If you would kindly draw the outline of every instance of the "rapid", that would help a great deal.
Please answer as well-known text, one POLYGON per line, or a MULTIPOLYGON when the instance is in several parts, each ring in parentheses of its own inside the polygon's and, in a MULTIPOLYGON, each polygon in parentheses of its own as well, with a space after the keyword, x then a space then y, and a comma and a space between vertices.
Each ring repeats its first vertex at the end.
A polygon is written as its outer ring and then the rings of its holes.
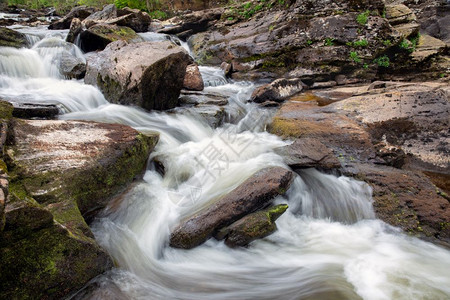
MULTIPOLYGON (((60 120, 85 120, 126 124, 142 132, 160 132, 160 141, 151 155, 145 175, 118 201, 111 203, 91 226, 97 241, 113 257, 116 267, 92 281, 104 289, 104 299, 300 299, 450 299, 450 251, 410 236, 376 218, 372 206, 371 189, 367 184, 347 177, 325 174, 313 169, 301 170, 286 195, 277 197, 275 203, 287 203, 290 209, 277 220, 278 231, 263 239, 252 242, 248 248, 230 249, 221 242, 212 239, 192 250, 175 249, 168 246, 170 231, 182 219, 194 213, 218 197, 231 191, 257 171, 268 166, 280 166, 288 168, 273 150, 289 143, 265 131, 274 112, 247 102, 255 86, 252 82, 237 82, 226 79, 218 68, 200 67, 207 92, 219 93, 228 97, 229 104, 225 107, 225 123, 217 129, 211 128, 203 117, 194 110, 184 110, 172 112, 147 112, 141 109, 108 103, 99 90, 78 80, 66 80, 59 71, 59 60, 64 50, 85 60, 84 55, 77 46, 63 42, 67 31, 50 32, 43 28, 33 29, 21 27, 15 29, 26 33, 32 46, 28 49, 0 48, 0 98, 12 101, 56 104, 61 111, 60 120), (157 161, 165 167, 165 174, 161 175, 153 161, 157 161)), ((155 34, 142 34, 146 40, 161 40, 169 37, 155 34)))

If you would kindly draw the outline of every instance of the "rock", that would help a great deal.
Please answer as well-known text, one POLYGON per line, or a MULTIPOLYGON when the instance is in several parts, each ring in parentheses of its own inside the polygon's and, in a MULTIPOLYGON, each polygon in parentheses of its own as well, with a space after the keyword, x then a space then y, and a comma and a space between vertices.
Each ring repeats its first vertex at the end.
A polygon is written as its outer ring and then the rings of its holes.
POLYGON ((157 135, 145 136, 125 125, 76 121, 12 120, 11 139, 7 149, 9 174, 12 179, 9 186, 10 192, 6 206, 6 223, 0 239, 0 279, 2 283, 0 298, 64 298, 78 290, 93 278, 112 267, 112 262, 107 253, 98 246, 83 216, 88 217, 106 205, 108 199, 120 191, 138 175, 145 167, 148 156, 158 140, 157 135))
POLYGON ((95 10, 95 9, 91 7, 83 6, 77 6, 79 7, 75 7, 64 17, 54 22, 49 25, 48 29, 54 30, 69 29, 74 18, 77 18, 82 21, 96 11, 95 10))
POLYGON ((4 229, 5 224, 6 220, 5 213, 5 207, 6 201, 8 194, 7 195, 8 189, 8 181, 6 178, 2 177, 0 180, 1 185, 0 188, 0 236, 1 234, 1 233, 4 229))
POLYGON ((129 44, 123 41, 118 41, 107 46, 105 50, 88 58, 85 82, 89 84, 97 85, 110 102, 126 105, 137 105, 149 110, 163 110, 173 108, 178 104, 178 97, 183 84, 186 67, 192 60, 184 49, 168 41, 160 42, 146 42, 134 44, 129 44))
POLYGON ((392 5, 386 5, 385 10, 386 8, 386 17, 391 25, 395 25, 403 23, 409 23, 415 21, 416 21, 416 17, 413 11, 405 5, 403 4, 394 4, 392 5))
POLYGON ((212 105, 223 106, 228 104, 227 97, 221 94, 212 92, 200 91, 194 91, 182 90, 181 95, 179 99, 181 104, 188 105, 195 105, 199 104, 212 105))
POLYGON ((99 11, 91 15, 83 21, 83 25, 88 29, 93 26, 99 24, 105 24, 123 26, 128 27, 132 29, 136 32, 144 32, 148 31, 149 26, 151 22, 151 18, 148 14, 137 9, 131 9, 127 7, 122 9, 117 9, 113 3, 104 7, 102 11, 99 11))
POLYGON ((231 75, 232 71, 232 65, 226 62, 222 62, 222 65, 221 63, 220 67, 224 72, 225 76, 227 76, 227 77, 231 75))
POLYGON ((298 79, 289 79, 281 78, 276 80, 269 84, 260 87, 255 90, 252 94, 250 100, 257 103, 261 103, 266 101, 270 101, 281 102, 294 95, 302 91, 304 87, 304 83, 298 79))
POLYGON ((408 164, 416 169, 446 173, 450 172, 450 154, 447 149, 450 142, 448 135, 448 129, 450 125, 450 117, 449 95, 445 89, 445 83, 423 83, 419 84, 397 83, 387 83, 386 88, 372 89, 369 94, 353 97, 333 104, 334 108, 339 110, 347 116, 357 120, 365 126, 370 134, 373 142, 382 142, 391 147, 397 147, 403 150, 409 156, 408 164))
POLYGON ((265 207, 279 194, 284 194, 289 187, 293 177, 293 173, 285 169, 278 167, 270 167, 259 171, 245 181, 235 189, 215 202, 215 203, 199 211, 196 215, 181 223, 172 233, 170 239, 170 245, 177 248, 190 249, 203 243, 213 235, 220 229, 233 223, 248 214, 265 207))
POLYGON ((60 60, 59 68, 61 73, 65 78, 70 79, 74 78, 77 79, 82 79, 84 76, 86 72, 86 65, 85 61, 81 58, 73 56, 68 52, 66 51, 62 53, 60 60))
POLYGON ((186 74, 184 78, 183 87, 184 88, 188 90, 201 91, 204 89, 204 85, 201 73, 200 72, 197 64, 191 64, 186 67, 186 74))
POLYGON ((147 32, 151 22, 151 17, 145 12, 141 11, 138 9, 131 9, 125 6, 125 8, 118 10, 118 19, 109 21, 108 23, 115 24, 122 26, 126 26, 131 28, 137 32, 147 32))
POLYGON ((117 9, 115 5, 114 4, 110 4, 105 6, 104 7, 101 11, 99 11, 93 13, 86 18, 84 19, 82 23, 85 28, 89 28, 94 25, 101 23, 106 23, 108 20, 113 19, 117 17, 117 9))
POLYGON ((28 42, 25 35, 21 33, 11 29, 4 27, 0 27, 0 46, 5 47, 13 47, 17 48, 26 47, 28 46, 28 42))
POLYGON ((425 34, 421 34, 419 38, 417 46, 415 50, 411 55, 414 61, 421 62, 426 60, 432 56, 437 54, 441 52, 446 48, 446 44, 442 41, 425 34))
POLYGON ((92 51, 103 50, 109 44, 115 41, 121 40, 126 41, 131 43, 135 43, 145 41, 130 28, 121 26, 104 24, 98 24, 91 27, 80 34, 80 38, 81 48, 84 52, 88 52, 92 51))
POLYGON ((70 26, 69 32, 66 38, 66 42, 74 43, 76 38, 82 31, 82 27, 81 20, 77 18, 73 18, 71 23, 70 26))
POLYGON ((210 27, 218 20, 219 20, 224 10, 218 7, 217 9, 211 9, 192 13, 181 16, 181 22, 174 26, 172 26, 158 30, 159 33, 174 34, 185 33, 182 37, 186 38, 193 34, 206 31, 210 27))
POLYGON ((212 104, 198 104, 191 107, 180 107, 175 110, 177 113, 194 115, 196 118, 200 117, 203 121, 211 127, 216 128, 222 125, 225 118, 225 109, 220 106, 212 104))
POLYGON ((229 226, 220 230, 218 234, 220 239, 224 238, 226 245, 233 248, 236 247, 242 247, 246 246, 254 240, 263 238, 271 234, 277 230, 275 222, 287 209, 289 205, 283 204, 279 205, 273 206, 263 210, 252 213, 235 222, 229 226))
POLYGON ((13 103, 14 107, 13 116, 17 118, 30 119, 36 118, 43 119, 53 119, 60 113, 56 105, 46 104, 19 103, 13 103))
POLYGON ((296 140, 290 145, 275 149, 276 153, 283 157, 285 163, 293 169, 306 168, 315 168, 328 169, 339 168, 341 165, 339 161, 335 156, 332 150, 327 147, 318 140, 311 138, 301 138, 296 140))
MULTIPOLYGON (((332 81, 336 75, 341 73, 356 78, 371 80, 374 75, 368 70, 362 70, 350 55, 354 51, 358 56, 358 62, 371 62, 379 55, 400 41, 400 38, 386 19, 378 16, 368 16, 364 24, 360 24, 357 20, 360 13, 354 12, 347 0, 331 4, 326 0, 312 3, 308 1, 297 1, 290 5, 288 9, 275 8, 268 11, 263 11, 248 20, 230 25, 225 24, 226 21, 220 21, 206 32, 198 33, 188 39, 195 59, 202 64, 219 65, 223 62, 230 62, 233 67, 233 76, 248 78, 258 77, 263 72, 270 74, 271 78, 290 77, 290 73, 298 68, 311 71, 308 77, 315 74, 321 74, 321 78, 313 78, 317 81, 332 81), (357 43, 363 41, 367 41, 366 45, 360 47, 357 43), (391 41, 391 46, 382 42, 387 39, 391 41)), ((377 1, 376 7, 380 7, 382 12, 384 6, 381 1, 377 1)), ((371 6, 367 3, 355 5, 355 7, 371 6)), ((293 76, 300 79, 304 77, 293 76)))
POLYGON ((333 87, 337 85, 337 82, 335 81, 329 81, 325 82, 314 82, 314 84, 310 87, 313 89, 320 89, 333 87))
POLYGON ((409 234, 417 236, 436 243, 444 243, 447 247, 450 246, 450 203, 434 185, 430 181, 427 177, 420 173, 416 173, 409 171, 396 169, 391 167, 361 164, 356 164, 353 171, 345 174, 349 176, 353 176, 368 183, 373 189, 374 209, 377 217, 389 224, 399 227, 409 234))

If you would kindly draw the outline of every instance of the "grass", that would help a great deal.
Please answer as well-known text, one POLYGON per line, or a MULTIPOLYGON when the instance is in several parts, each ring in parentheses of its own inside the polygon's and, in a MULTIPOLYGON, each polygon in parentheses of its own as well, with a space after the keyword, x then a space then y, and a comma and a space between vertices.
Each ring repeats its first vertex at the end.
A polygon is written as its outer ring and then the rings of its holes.
POLYGON ((369 15, 370 15, 370 11, 368 10, 364 11, 366 12, 361 13, 357 16, 356 20, 358 23, 359 24, 363 26, 367 24, 369 15))
POLYGON ((324 45, 327 46, 333 46, 334 44, 334 39, 332 38, 326 38, 324 41, 324 45))
POLYGON ((375 63, 379 66, 381 67, 385 67, 386 68, 390 66, 390 60, 388 56, 386 54, 375 59, 374 62, 375 63))
POLYGON ((355 62, 358 63, 360 63, 362 61, 357 52, 356 51, 352 51, 351 53, 350 51, 350 59, 355 62))
POLYGON ((352 47, 356 48, 360 48, 367 47, 369 44, 369 42, 365 39, 357 41, 354 42, 350 42, 346 43, 346 45, 352 47))

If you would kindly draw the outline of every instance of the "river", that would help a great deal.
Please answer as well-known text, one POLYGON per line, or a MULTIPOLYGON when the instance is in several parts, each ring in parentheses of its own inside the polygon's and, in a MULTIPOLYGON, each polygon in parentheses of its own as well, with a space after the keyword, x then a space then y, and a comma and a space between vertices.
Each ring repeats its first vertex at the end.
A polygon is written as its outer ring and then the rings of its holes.
MULTIPOLYGON (((59 72, 59 59, 63 50, 84 59, 84 55, 76 46, 63 42, 67 31, 50 32, 43 28, 16 28, 27 34, 33 46, 29 49, 0 48, 0 97, 6 100, 57 104, 61 111, 60 120, 88 120, 126 124, 143 132, 160 132, 160 141, 150 158, 157 160, 165 166, 165 176, 161 175, 153 163, 149 164, 143 179, 134 185, 121 200, 106 208, 91 226, 97 240, 111 255, 117 267, 93 280, 102 290, 101 299, 385 299, 450 299, 450 251, 407 235, 377 219, 372 208, 371 188, 366 184, 347 177, 324 174, 314 169, 301 170, 286 195, 277 197, 274 203, 287 203, 290 209, 277 220, 278 231, 263 239, 252 242, 248 248, 229 249, 221 242, 212 239, 192 250, 175 249, 168 246, 170 231, 183 218, 203 207, 216 198, 229 192, 257 171, 268 166, 286 166, 273 149, 290 143, 264 131, 274 111, 262 109, 247 101, 256 85, 250 82, 236 82, 225 79, 219 68, 201 67, 202 76, 207 84, 206 91, 225 95, 230 102, 226 107, 226 122, 219 128, 211 128, 202 116, 191 110, 182 110, 178 113, 148 112, 141 109, 108 103, 99 90, 78 80, 65 80, 59 72), (209 153, 215 151, 214 160, 209 153)), ((166 39, 163 35, 143 34, 147 40, 166 39)), ((83 299, 82 290, 74 299, 83 299)))

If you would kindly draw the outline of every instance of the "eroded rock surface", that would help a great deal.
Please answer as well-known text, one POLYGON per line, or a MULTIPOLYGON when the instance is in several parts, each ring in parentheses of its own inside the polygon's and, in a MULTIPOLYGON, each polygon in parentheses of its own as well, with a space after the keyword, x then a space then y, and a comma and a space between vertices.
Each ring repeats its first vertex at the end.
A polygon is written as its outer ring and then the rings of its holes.
POLYGON ((98 24, 92 26, 88 29, 80 33, 81 49, 85 52, 87 52, 99 50, 103 50, 109 44, 115 41, 121 40, 132 43, 142 42, 144 41, 135 31, 128 27, 106 24, 98 24))

